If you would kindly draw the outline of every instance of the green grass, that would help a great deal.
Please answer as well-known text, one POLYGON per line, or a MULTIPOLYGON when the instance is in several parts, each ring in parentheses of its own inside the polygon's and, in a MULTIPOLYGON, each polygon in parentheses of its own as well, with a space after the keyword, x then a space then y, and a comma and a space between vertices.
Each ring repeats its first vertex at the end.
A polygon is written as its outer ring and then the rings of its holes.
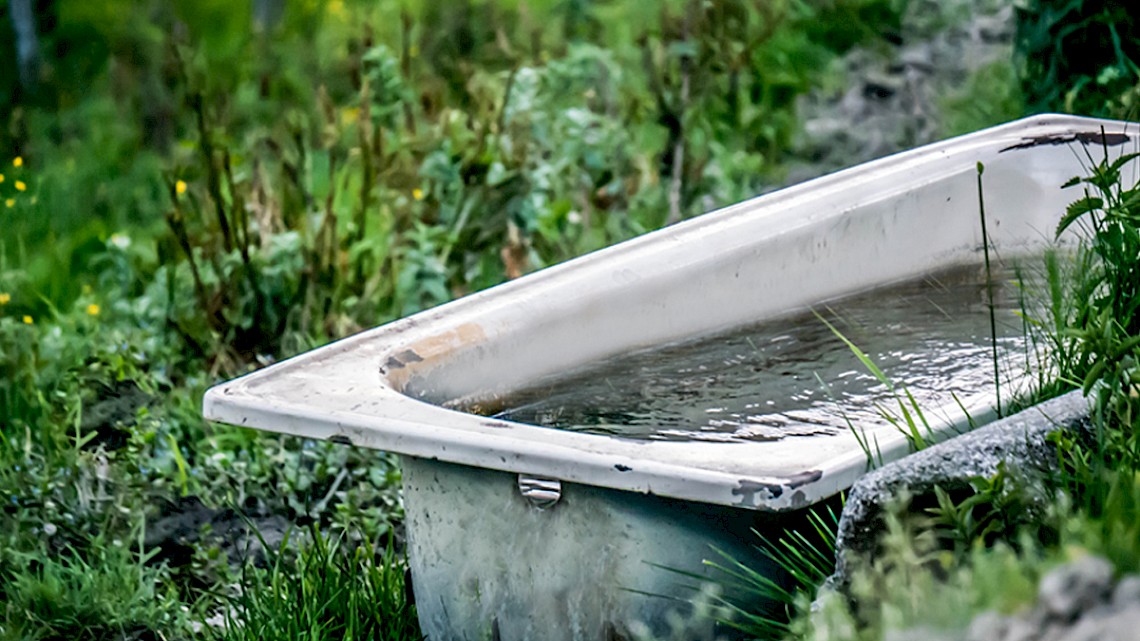
MULTIPOLYGON (((774 544, 764 541, 768 556, 793 579, 787 586, 732 559, 719 564, 731 583, 744 583, 756 597, 753 607, 735 608, 733 619, 755 639, 880 639, 890 631, 918 625, 960 631, 973 615, 989 609, 1007 612, 1033 602, 1036 582, 1044 571, 1071 556, 1075 548, 1108 557, 1122 574, 1138 569, 1136 504, 1140 475, 1140 314, 1140 185, 1126 168, 1140 157, 1140 153, 1110 153, 1108 146, 1083 148, 1086 175, 1072 178, 1064 187, 1081 189, 1081 194, 1068 208, 1055 232, 1058 238, 1075 226, 1081 227, 1082 246, 1075 252, 1047 251, 1041 269, 1045 278, 1020 278, 1021 282, 1042 282, 1045 291, 1022 291, 1022 315, 1027 333, 1026 367, 1035 374, 1035 384, 1014 398, 1006 414, 1077 387, 1092 401, 1096 438, 1091 446, 1070 435, 1057 434, 1054 439, 1063 473, 1046 488, 1056 500, 1044 513, 1004 466, 992 478, 973 479, 968 490, 952 493, 936 487, 933 497, 900 497, 897 505, 887 510, 879 555, 849 560, 850 585, 843 594, 825 595, 810 615, 807 606, 833 568, 836 520, 812 513, 808 528, 790 531, 774 544), (786 604, 787 619, 768 613, 770 602, 786 604), (932 601, 944 605, 932 614, 924 604, 932 601)), ((899 411, 879 410, 918 450, 928 445, 929 426, 910 394, 895 392, 891 379, 860 349, 820 315, 820 319, 896 398, 899 411)), ((872 444, 855 431, 871 466, 876 462, 872 444)), ((979 202, 984 227, 984 200, 979 202)))
MULTIPOLYGON (((187 3, 60 0, 43 38, 44 92, 14 94, 11 54, 0 60, 0 368, 0 638, 175 639, 195 637, 417 638, 412 608, 404 599, 399 471, 390 455, 206 424, 198 412, 207 386, 360 330, 754 194, 780 173, 785 150, 797 133, 796 100, 834 75, 827 70, 850 46, 881 46, 899 27, 902 4, 891 0, 746 3, 539 2, 385 3, 345 0, 289 3, 280 23, 253 32, 249 6, 215 0, 187 3), (215 514, 234 506, 257 518, 279 518, 308 534, 270 552, 267 566, 230 560, 205 524, 183 559, 146 539, 162 525, 167 503, 192 496, 215 514), (229 616, 230 627, 195 633, 194 627, 229 616)), ((1137 332, 1114 310, 1105 317, 1095 280, 1073 295, 1064 263, 1056 264, 1056 309, 1036 347, 1054 361, 1059 381, 1090 381, 1111 423, 1136 420, 1123 394, 1135 373, 1126 339, 1137 332)), ((1007 67, 995 63, 943 106, 947 123, 962 130, 985 124, 1019 109, 1007 67)), ((1072 521, 1073 540, 1119 546, 1131 531, 1115 515, 1124 496, 1090 465, 1096 454, 1071 449, 1073 487, 1100 487, 1094 520, 1072 521)), ((1084 257, 1098 275, 1134 248, 1116 214, 1133 210, 1129 194, 1085 183, 1102 204, 1081 220, 1109 231, 1084 257)), ((808 544, 793 534, 765 546, 805 587, 818 581, 828 549, 823 529, 808 544)), ((918 409, 902 403, 898 411, 909 434, 925 439, 918 409)), ((1110 447, 1136 452, 1131 432, 1107 431, 1110 447)))
POLYGON ((876 40, 898 20, 896 4, 883 0, 843 0, 833 3, 545 3, 382 4, 347 0, 289 3, 279 23, 253 32, 248 4, 98 1, 54 3, 42 37, 44 91, 18 95, 9 80, 14 55, 0 60, 0 379, 0 525, 6 638, 187 638, 208 619, 229 618, 224 638, 416 638, 413 609, 404 601, 399 471, 390 455, 204 423, 198 411, 207 386, 360 330, 748 196, 780 172, 781 157, 796 129, 795 100, 821 80, 832 60, 849 47, 876 40), (237 563, 217 539, 233 522, 210 520, 232 508, 248 511, 252 522, 284 521, 309 534, 272 553, 267 567, 237 563), (203 522, 188 527, 189 546, 153 536, 171 527, 170 505, 201 505, 203 522))
POLYGON ((68 546, 48 554, 7 551, 0 562, 0 596, 5 604, 0 607, 0 639, 22 640, 53 639, 99 640, 156 638, 165 631, 178 630, 189 631, 191 615, 176 598, 160 592, 168 586, 163 580, 164 569, 149 566, 132 541, 110 541, 97 538, 84 542, 82 549, 68 546))
POLYGON ((718 582, 749 601, 723 602, 724 610, 718 614, 724 623, 754 639, 781 639, 791 633, 793 622, 806 614, 808 602, 815 597, 820 586, 834 572, 836 535, 840 514, 831 504, 821 504, 807 511, 802 526, 788 529, 778 537, 767 538, 755 533, 759 539, 757 548, 765 559, 777 570, 776 574, 761 572, 719 550, 715 558, 705 562, 718 571, 718 582), (755 604, 764 604, 764 610, 758 610, 755 604), (775 604, 775 612, 769 609, 775 604))
POLYGON ((316 641, 325 639, 407 641, 422 639, 413 605, 408 602, 409 586, 405 586, 405 566, 390 546, 381 553, 367 543, 350 550, 342 537, 331 537, 311 527, 305 541, 296 553, 289 547, 290 540, 287 536, 278 549, 270 551, 266 568, 259 568, 250 563, 244 564, 236 594, 223 601, 223 624, 210 635, 220 641, 275 639, 295 639, 299 641, 316 641))
POLYGON ((1026 513, 1018 487, 1007 487, 1004 470, 992 479, 978 479, 970 496, 954 498, 939 489, 937 507, 916 514, 905 499, 888 514, 882 554, 857 561, 849 598, 829 598, 815 614, 792 621, 793 637, 804 639, 880 639, 889 631, 921 626, 961 631, 976 614, 986 610, 1009 612, 1032 603, 1037 581, 1047 569, 1079 554, 1095 553, 1111 560, 1121 575, 1140 568, 1136 534, 1140 526, 1136 517, 1140 464, 1137 430, 1140 426, 1140 324, 1138 288, 1140 272, 1140 187, 1124 169, 1140 155, 1085 148, 1086 175, 1073 178, 1064 186, 1083 190, 1069 207, 1055 233, 1059 236, 1073 226, 1082 226, 1083 246, 1074 259, 1075 269, 1064 269, 1057 254, 1046 255, 1047 299, 1041 316, 1026 315, 1034 356, 1044 373, 1030 397, 1019 399, 1019 407, 1079 387, 1091 400, 1096 437, 1091 445, 1061 433, 1054 439, 1063 472, 1051 485, 1055 503, 1034 522, 1018 524, 1016 514, 1026 513), (940 603, 933 612, 925 603, 940 603))

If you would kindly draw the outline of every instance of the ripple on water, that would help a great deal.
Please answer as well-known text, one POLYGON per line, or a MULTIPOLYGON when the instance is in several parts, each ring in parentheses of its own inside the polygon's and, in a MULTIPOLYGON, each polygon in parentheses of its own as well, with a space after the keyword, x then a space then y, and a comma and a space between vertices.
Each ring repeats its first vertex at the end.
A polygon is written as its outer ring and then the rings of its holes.
MULTIPOLYGON (((499 400, 495 417, 556 428, 612 434, 641 439, 729 441, 776 439, 838 433, 852 424, 883 423, 878 406, 893 399, 892 393, 865 368, 838 337, 810 311, 682 343, 617 356, 517 392, 499 400)), ((905 386, 922 408, 940 407, 993 388, 993 367, 984 269, 977 265, 949 270, 818 306, 817 311, 864 351, 900 388, 905 386)), ((1023 324, 1017 315, 1019 292, 1012 268, 994 274, 998 343, 1003 372, 1023 372, 1023 324)))

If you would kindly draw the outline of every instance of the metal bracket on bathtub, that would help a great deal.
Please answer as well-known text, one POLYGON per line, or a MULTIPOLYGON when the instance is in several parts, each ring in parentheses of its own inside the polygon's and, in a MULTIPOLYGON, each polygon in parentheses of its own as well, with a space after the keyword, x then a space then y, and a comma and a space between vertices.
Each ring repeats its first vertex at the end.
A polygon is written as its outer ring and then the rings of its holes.
POLYGON ((535 507, 541 510, 549 509, 561 499, 562 488, 560 480, 536 477, 518 474, 518 488, 522 496, 535 507))

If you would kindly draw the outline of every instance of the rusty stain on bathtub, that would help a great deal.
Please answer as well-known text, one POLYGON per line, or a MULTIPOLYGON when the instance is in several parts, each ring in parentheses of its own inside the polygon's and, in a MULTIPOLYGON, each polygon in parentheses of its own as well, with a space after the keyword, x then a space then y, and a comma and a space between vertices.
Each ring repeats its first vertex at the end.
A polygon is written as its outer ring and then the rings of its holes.
POLYGON ((416 352, 423 361, 428 361, 459 348, 486 341, 486 334, 482 326, 475 322, 466 322, 450 330, 418 341, 410 347, 410 351, 416 352))
POLYGON ((397 356, 404 364, 408 364, 422 362, 423 358, 412 349, 406 349, 401 352, 397 356))
POLYGON ((420 368, 431 368, 443 357, 465 347, 481 343, 487 339, 483 326, 475 322, 467 322, 435 335, 419 340, 397 353, 390 355, 380 370, 382 375, 386 375, 390 385, 398 390, 404 387, 410 376, 408 365, 416 364, 420 368))
POLYGON ((808 484, 816 482, 822 478, 823 474, 821 470, 808 470, 792 476, 788 478, 786 486, 791 489, 795 489, 808 484))

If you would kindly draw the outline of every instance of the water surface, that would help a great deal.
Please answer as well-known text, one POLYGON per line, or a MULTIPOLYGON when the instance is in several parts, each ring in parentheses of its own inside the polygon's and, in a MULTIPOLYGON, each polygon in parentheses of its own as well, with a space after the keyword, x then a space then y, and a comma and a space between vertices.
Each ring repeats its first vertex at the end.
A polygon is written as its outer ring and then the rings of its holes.
MULTIPOLYGON (((641 439, 726 440, 767 440, 836 432, 852 424, 884 423, 880 407, 897 408, 896 394, 906 388, 922 408, 933 409, 993 389, 994 375, 985 270, 978 266, 957 268, 818 306, 814 310, 865 352, 894 383, 894 393, 857 360, 849 347, 811 311, 679 344, 621 355, 539 383, 500 400, 494 415, 509 420, 563 429, 606 433, 641 439)), ((1010 268, 993 272, 998 351, 1003 375, 1024 371, 1022 319, 1016 314, 1020 289, 1010 268)))

